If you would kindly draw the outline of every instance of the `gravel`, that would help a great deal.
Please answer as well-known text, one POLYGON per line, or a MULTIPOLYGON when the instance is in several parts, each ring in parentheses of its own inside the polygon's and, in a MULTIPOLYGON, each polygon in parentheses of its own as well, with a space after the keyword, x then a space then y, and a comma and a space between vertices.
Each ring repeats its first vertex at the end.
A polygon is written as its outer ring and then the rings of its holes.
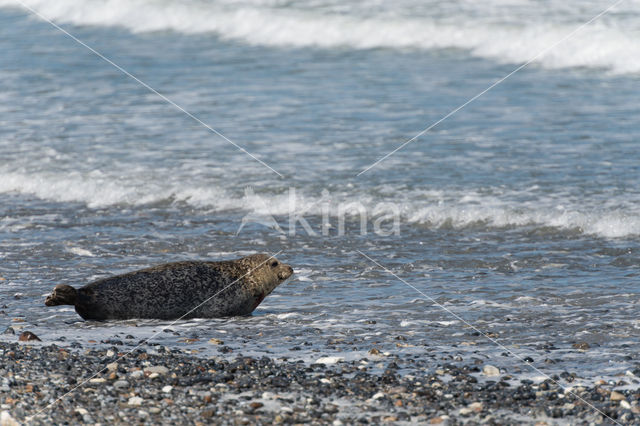
POLYGON ((110 424, 298 424, 302 423, 323 424, 418 423, 431 424, 510 424, 521 422, 543 424, 638 424, 640 420, 640 383, 633 374, 615 381, 586 384, 572 373, 541 382, 511 377, 472 360, 435 364, 433 360, 373 356, 353 362, 326 356, 327 364, 248 357, 194 357, 176 349, 150 345, 136 349, 124 358, 118 348, 88 349, 24 343, 0 343, 0 414, 8 426, 13 421, 35 424, 93 423, 110 424), (556 381, 571 381, 571 388, 561 388, 556 381))

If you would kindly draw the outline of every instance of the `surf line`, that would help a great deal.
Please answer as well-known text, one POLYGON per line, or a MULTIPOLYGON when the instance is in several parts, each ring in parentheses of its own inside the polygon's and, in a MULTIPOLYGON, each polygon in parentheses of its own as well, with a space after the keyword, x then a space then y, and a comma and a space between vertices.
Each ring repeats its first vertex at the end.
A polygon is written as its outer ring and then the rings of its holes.
POLYGON ((13 0, 34 15, 46 22, 70 38, 77 43, 81 45, 103 60, 153 93, 158 96, 167 103, 171 105, 213 133, 217 135, 273 172, 282 178, 284 176, 272 167, 226 136, 169 98, 158 91, 148 84, 137 77, 90 46, 37 11, 20 0, 13 0))
POLYGON ((478 333, 505 351, 513 356, 526 365, 552 382, 557 385, 567 393, 575 397, 606 418, 618 425, 623 425, 599 409, 591 403, 572 391, 566 388, 543 371, 525 360, 524 358, 495 339, 479 329, 474 325, 440 303, 436 300, 396 274, 360 250, 356 249, 355 251, 375 265, 395 278, 421 295, 423 299, 429 301, 478 333))
POLYGON ((618 0, 590 19, 586 22, 580 25, 560 39, 540 51, 530 59, 516 68, 512 71, 489 86, 433 123, 410 139, 406 141, 396 148, 362 170, 355 176, 358 177, 365 173, 409 144, 413 142, 432 129, 470 104, 527 66, 557 46, 573 36, 582 29, 611 11, 615 7, 625 0, 618 0))

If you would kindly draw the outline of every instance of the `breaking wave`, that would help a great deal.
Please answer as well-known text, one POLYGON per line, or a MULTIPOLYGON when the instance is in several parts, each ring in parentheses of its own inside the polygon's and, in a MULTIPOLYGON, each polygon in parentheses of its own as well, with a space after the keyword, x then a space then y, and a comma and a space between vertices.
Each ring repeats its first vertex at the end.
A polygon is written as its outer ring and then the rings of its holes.
MULTIPOLYGON (((450 48, 461 49, 475 56, 507 63, 523 63, 559 41, 609 5, 598 2, 550 2, 547 7, 516 0, 507 4, 501 1, 477 2, 457 1, 445 6, 432 2, 403 1, 398 6, 382 5, 378 2, 346 2, 339 5, 329 1, 310 4, 297 2, 261 1, 229 1, 207 2, 195 0, 184 1, 132 0, 61 0, 53 2, 42 0, 23 0, 24 4, 55 22, 83 26, 119 26, 135 32, 173 31, 183 33, 212 33, 223 39, 272 47, 368 49, 411 49, 424 50, 450 48)), ((547 68, 583 67, 608 70, 613 73, 635 73, 640 71, 640 3, 626 2, 611 13, 586 27, 535 60, 538 65, 547 68)), ((0 7, 17 7, 14 0, 0 0, 0 7)))

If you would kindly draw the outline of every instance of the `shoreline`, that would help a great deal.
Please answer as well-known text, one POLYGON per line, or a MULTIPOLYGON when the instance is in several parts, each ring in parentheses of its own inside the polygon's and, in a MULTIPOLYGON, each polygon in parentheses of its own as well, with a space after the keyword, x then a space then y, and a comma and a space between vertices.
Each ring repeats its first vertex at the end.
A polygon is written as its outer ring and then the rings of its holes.
MULTIPOLYGON (((123 424, 133 422, 147 424, 293 424, 304 423, 327 424, 379 423, 420 424, 486 424, 531 423, 545 425, 572 423, 577 424, 629 424, 640 419, 640 388, 636 378, 624 377, 617 382, 600 382, 589 386, 577 385, 564 390, 551 380, 538 383, 525 379, 515 379, 509 375, 469 361, 458 363, 408 360, 392 355, 381 361, 374 356, 356 361, 341 362, 331 357, 326 358, 327 364, 281 361, 266 357, 206 358, 190 355, 158 345, 151 350, 141 347, 126 357, 119 358, 118 348, 78 351, 55 345, 36 345, 0 342, 0 411, 21 423, 37 424, 84 423, 123 424), (76 387, 75 391, 48 408, 49 404, 76 387), (587 402, 611 418, 607 418, 589 406, 587 402)), ((563 380, 579 382, 578 378, 568 373, 563 380)))

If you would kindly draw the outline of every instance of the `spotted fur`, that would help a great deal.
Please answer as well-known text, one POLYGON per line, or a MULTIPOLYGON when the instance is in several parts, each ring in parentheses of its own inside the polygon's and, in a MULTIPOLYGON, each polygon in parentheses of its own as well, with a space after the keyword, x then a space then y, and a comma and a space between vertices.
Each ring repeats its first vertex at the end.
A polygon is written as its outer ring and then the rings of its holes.
POLYGON ((44 303, 48 306, 67 304, 74 305, 76 311, 82 318, 95 320, 145 318, 152 319, 209 318, 244 315, 250 314, 274 289, 294 273, 291 267, 266 254, 256 254, 236 260, 216 262, 186 261, 165 264, 99 280, 77 289, 67 285, 57 285, 44 303))

